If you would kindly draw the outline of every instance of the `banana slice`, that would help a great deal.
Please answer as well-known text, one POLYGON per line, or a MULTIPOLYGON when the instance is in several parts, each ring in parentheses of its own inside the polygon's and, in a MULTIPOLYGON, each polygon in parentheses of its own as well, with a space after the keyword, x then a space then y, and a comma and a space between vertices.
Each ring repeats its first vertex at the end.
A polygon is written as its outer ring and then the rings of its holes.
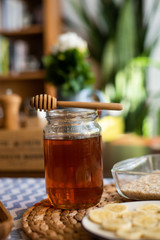
POLYGON ((159 212, 160 211, 160 207, 158 205, 154 204, 145 204, 143 205, 142 205, 136 208, 138 209, 135 210, 140 211, 146 212, 149 213, 147 212, 152 213, 159 212))
POLYGON ((156 213, 151 215, 154 216, 158 221, 160 227, 160 213, 156 213))
POLYGON ((149 215, 143 214, 145 215, 137 215, 137 216, 133 218, 133 226, 137 226, 143 228, 151 228, 155 227, 158 222, 156 218, 154 216, 150 215, 149 215))
POLYGON ((142 238, 144 234, 142 230, 138 228, 132 228, 127 230, 125 229, 118 229, 120 230, 116 231, 116 235, 119 237, 120 237, 124 239, 129 239, 127 240, 131 239, 135 240, 136 239, 140 239, 142 238))
POLYGON ((104 209, 112 212, 117 214, 121 214, 126 211, 128 210, 127 206, 126 206, 122 204, 118 204, 114 203, 112 204, 106 204, 104 207, 104 209))
POLYGON ((89 213, 89 217, 91 221, 92 220, 94 222, 99 224, 103 222, 103 220, 108 220, 106 219, 114 218, 115 216, 115 215, 108 211, 100 209, 93 209, 95 210, 91 210, 89 213))
POLYGON ((123 212, 119 217, 124 218, 122 219, 126 219, 130 221, 134 219, 132 218, 136 218, 134 217, 145 215, 145 213, 144 212, 130 211, 125 211, 127 212, 123 212))
POLYGON ((147 239, 160 239, 160 227, 156 227, 149 230, 146 230, 144 233, 144 238, 147 239))
POLYGON ((126 230, 130 229, 132 225, 130 221, 123 219, 118 218, 114 218, 112 219, 108 219, 103 221, 101 225, 103 229, 105 229, 111 231, 115 231, 119 229, 126 229, 126 230))

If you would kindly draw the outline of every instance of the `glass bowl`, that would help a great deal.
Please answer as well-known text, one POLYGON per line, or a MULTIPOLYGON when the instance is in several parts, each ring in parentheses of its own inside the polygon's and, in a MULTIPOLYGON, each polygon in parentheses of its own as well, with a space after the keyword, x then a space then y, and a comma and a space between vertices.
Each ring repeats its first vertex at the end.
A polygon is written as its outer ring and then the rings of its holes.
POLYGON ((160 154, 155 154, 151 155, 148 155, 136 158, 133 158, 121 161, 115 164, 111 170, 112 174, 118 193, 122 196, 129 199, 138 200, 160 200, 160 154))

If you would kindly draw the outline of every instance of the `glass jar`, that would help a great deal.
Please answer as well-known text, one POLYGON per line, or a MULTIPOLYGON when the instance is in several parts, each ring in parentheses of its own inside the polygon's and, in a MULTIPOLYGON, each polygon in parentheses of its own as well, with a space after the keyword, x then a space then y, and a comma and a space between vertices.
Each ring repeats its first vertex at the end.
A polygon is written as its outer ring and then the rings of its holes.
POLYGON ((44 150, 45 168, 46 192, 51 204, 57 208, 67 209, 78 208, 86 208, 94 205, 98 203, 101 197, 103 189, 103 176, 101 135, 100 132, 100 127, 96 120, 97 116, 97 112, 94 110, 84 110, 60 109, 60 110, 47 111, 47 116, 48 124, 45 128, 43 133, 44 139, 44 150))

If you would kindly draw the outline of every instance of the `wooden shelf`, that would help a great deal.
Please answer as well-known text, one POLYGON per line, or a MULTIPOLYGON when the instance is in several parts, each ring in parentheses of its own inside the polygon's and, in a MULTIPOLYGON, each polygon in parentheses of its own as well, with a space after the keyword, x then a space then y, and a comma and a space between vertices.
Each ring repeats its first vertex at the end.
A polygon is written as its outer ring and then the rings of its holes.
POLYGON ((33 26, 26 27, 22 29, 10 31, 11 30, 0 30, 0 35, 2 35, 8 37, 16 37, 20 36, 31 35, 42 34, 43 30, 43 27, 40 25, 31 25, 33 26))
MULTIPOLYGON (((28 55, 34 56, 40 62, 43 56, 50 53, 52 45, 56 42, 58 37, 62 31, 61 5, 61 0, 38 0, 34 1, 26 0, 18 0, 26 3, 28 10, 33 18, 34 23, 27 27, 17 28, 15 30, 11 29, 0 29, 0 36, 5 36, 11 43, 14 49, 14 44, 17 40, 21 40, 27 43, 28 47, 28 55), (37 13, 42 10, 42 19, 37 20, 38 23, 36 23, 36 11, 37 13)), ((25 102, 28 96, 33 96, 40 93, 45 91, 48 94, 56 95, 56 91, 52 84, 46 84, 45 79, 45 71, 43 70, 34 71, 36 72, 25 72, 21 73, 9 71, 11 72, 7 75, 0 75, 0 95, 5 93, 8 88, 12 89, 13 92, 20 95, 25 102)), ((9 59, 12 62, 12 58, 10 54, 9 59)), ((7 14, 4 10, 2 15, 7 14)), ((0 6, 2 1, 0 0, 0 6)), ((2 5, 0 8, 4 7, 2 5)))
POLYGON ((13 81, 17 80, 15 81, 28 80, 37 80, 44 79, 45 75, 45 71, 43 70, 38 70, 40 71, 32 72, 19 73, 13 74, 13 73, 6 75, 0 75, 0 81, 13 81))

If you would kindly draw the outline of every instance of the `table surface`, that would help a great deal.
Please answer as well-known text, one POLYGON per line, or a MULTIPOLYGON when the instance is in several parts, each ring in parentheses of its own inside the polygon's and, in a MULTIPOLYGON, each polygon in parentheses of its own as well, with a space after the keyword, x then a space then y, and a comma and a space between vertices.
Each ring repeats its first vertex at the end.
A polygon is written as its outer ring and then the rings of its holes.
MULTIPOLYGON (((28 240, 27 236, 25 234, 22 229, 21 222, 21 221, 23 214, 26 210, 28 208, 32 206, 37 202, 41 201, 43 199, 47 198, 45 190, 45 180, 40 178, 0 178, 0 200, 4 205, 11 215, 13 219, 13 226, 12 231, 8 239, 15 240, 28 240)), ((108 183, 112 182, 112 179, 104 179, 104 184, 108 184, 108 183)))

